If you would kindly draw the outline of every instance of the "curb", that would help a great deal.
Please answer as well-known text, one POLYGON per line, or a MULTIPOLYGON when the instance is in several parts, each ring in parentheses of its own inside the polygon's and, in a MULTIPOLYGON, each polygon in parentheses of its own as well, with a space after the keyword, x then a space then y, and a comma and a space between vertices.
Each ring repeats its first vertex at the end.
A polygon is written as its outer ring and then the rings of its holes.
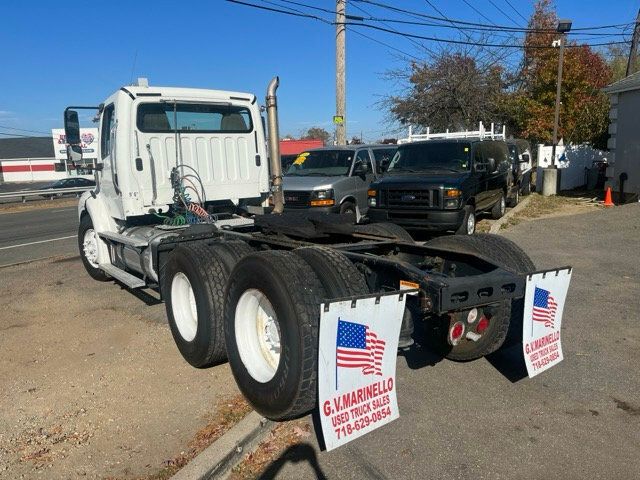
POLYGON ((262 439, 271 429, 274 423, 262 417, 257 412, 253 411, 193 459, 173 476, 170 480, 199 480, 220 479, 224 477, 246 451, 252 451, 262 439))
POLYGON ((517 205, 511 209, 501 218, 493 223, 490 228, 489 233, 496 234, 500 231, 502 225, 506 224, 511 217, 516 213, 522 210, 531 202, 532 196, 528 195, 517 205))

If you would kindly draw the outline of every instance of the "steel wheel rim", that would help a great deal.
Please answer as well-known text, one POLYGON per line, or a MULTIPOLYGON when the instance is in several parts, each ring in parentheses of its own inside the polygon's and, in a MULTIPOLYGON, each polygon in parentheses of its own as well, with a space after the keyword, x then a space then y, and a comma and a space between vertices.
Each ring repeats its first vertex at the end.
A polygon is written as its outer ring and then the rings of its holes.
POLYGON ((241 295, 236 306, 234 322, 236 343, 241 360, 251 377, 258 382, 265 383, 271 380, 275 375, 280 361, 281 345, 281 332, 274 308, 264 293, 256 289, 248 289, 241 295))
POLYGON ((198 317, 197 306, 194 293, 190 282, 187 276, 182 272, 178 272, 173 278, 171 286, 171 299, 173 318, 177 328, 183 339, 188 342, 192 341, 196 337, 198 322, 198 317))
POLYGON ((470 235, 474 233, 475 229, 475 216, 473 212, 470 212, 467 219, 467 233, 470 235))
POLYGON ((97 236, 95 230, 90 228, 85 231, 83 238, 83 252, 84 256, 88 262, 92 267, 97 269, 99 267, 98 260, 98 249, 97 236))

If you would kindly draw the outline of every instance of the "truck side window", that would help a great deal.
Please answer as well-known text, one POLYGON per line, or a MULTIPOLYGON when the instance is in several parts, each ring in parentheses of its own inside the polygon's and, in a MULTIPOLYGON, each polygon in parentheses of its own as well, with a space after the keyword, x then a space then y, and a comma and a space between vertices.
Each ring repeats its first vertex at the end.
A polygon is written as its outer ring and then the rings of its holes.
POLYGON ((475 144, 474 153, 474 164, 476 167, 480 166, 480 167, 484 166, 485 162, 483 151, 483 146, 484 144, 479 142, 475 144))
POLYGON ((111 141, 111 130, 113 122, 114 106, 113 104, 106 106, 103 111, 102 118, 102 123, 100 135, 101 154, 101 158, 103 159, 110 154, 111 141))

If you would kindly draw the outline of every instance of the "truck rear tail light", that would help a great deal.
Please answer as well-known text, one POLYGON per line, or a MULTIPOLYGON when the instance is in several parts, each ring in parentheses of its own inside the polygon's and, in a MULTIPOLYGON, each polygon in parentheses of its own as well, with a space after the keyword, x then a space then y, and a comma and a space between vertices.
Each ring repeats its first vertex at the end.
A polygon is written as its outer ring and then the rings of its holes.
POLYGON ((483 315, 478 322, 476 329, 477 333, 481 334, 488 328, 489 324, 489 320, 483 315))
POLYGON ((457 345, 462 338, 464 333, 465 329, 464 323, 460 321, 454 323, 451 327, 449 331, 449 343, 454 346, 457 345))

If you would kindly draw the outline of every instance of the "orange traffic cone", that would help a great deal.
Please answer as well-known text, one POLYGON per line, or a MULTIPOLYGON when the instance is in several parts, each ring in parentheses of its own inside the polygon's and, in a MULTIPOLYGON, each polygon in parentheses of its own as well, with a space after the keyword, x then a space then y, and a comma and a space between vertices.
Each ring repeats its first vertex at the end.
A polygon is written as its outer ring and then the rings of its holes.
POLYGON ((611 187, 609 186, 606 191, 604 203, 604 206, 610 207, 615 205, 612 200, 612 198, 611 187))

